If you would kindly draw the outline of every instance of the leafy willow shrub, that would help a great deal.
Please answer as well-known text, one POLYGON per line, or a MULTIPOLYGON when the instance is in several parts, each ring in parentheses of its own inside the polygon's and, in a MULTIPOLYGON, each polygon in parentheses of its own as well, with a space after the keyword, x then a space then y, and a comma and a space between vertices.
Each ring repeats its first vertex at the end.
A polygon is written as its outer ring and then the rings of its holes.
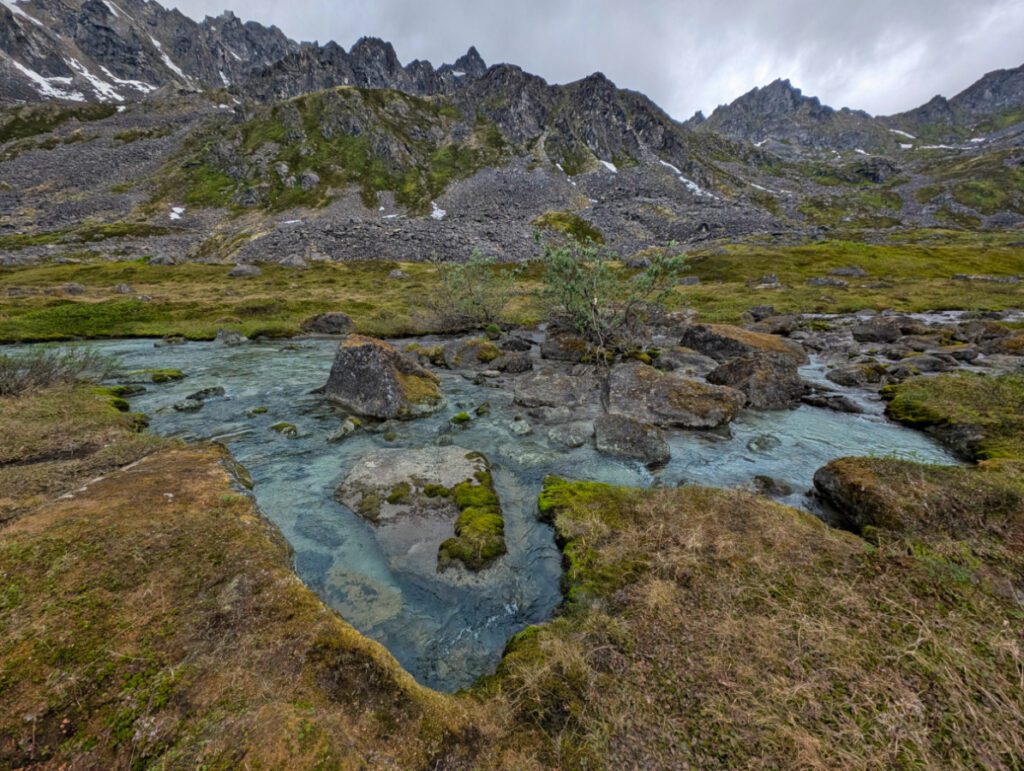
POLYGON ((423 303, 426 309, 442 329, 453 331, 476 328, 493 328, 499 325, 512 298, 518 270, 499 265, 496 259, 474 252, 470 259, 465 263, 444 262, 436 258, 432 261, 437 266, 439 285, 423 303))
POLYGON ((14 396, 60 384, 98 382, 110 376, 114 371, 116 363, 110 358, 98 352, 87 349, 74 349, 68 350, 45 348, 15 355, 0 354, 0 396, 14 396))
POLYGON ((686 255, 660 250, 653 254, 647 266, 632 275, 619 262, 615 253, 601 246, 583 244, 571 240, 564 244, 547 244, 542 252, 543 274, 543 297, 550 321, 559 326, 572 329, 601 351, 610 354, 628 353, 643 349, 648 341, 647 326, 664 312, 666 302, 676 287, 686 262, 686 255))

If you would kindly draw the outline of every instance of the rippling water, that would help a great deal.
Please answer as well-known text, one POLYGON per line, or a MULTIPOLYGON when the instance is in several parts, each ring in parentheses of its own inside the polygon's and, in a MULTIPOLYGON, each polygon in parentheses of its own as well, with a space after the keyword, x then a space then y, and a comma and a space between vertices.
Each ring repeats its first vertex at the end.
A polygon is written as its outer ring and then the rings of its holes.
POLYGON ((254 476, 256 502, 293 545, 297 574, 352 625, 384 644, 421 683, 445 690, 456 690, 493 671, 508 637, 526 626, 550 618, 560 601, 561 560, 550 529, 536 520, 536 500, 545 473, 638 486, 692 483, 723 487, 749 485, 755 475, 767 475, 786 482, 795 490, 786 502, 814 510, 807 495, 814 471, 832 458, 850 455, 897 455, 935 463, 956 463, 952 456, 924 435, 887 422, 880 414, 848 415, 807 407, 788 412, 744 413, 727 435, 679 431, 670 437, 673 459, 654 474, 642 466, 600 455, 591 446, 570 451, 548 442, 544 428, 522 438, 508 429, 516 410, 507 391, 474 384, 456 373, 440 372, 448 408, 435 416, 398 425, 394 442, 377 433, 359 433, 340 443, 327 442, 343 413, 309 392, 326 382, 336 342, 311 340, 296 343, 252 343, 232 348, 210 342, 157 348, 152 341, 118 341, 87 344, 119 357, 125 369, 179 368, 189 376, 183 381, 153 387, 133 400, 133 409, 150 414, 152 430, 166 435, 224 441, 254 476), (456 583, 392 571, 379 547, 369 524, 332 498, 333 491, 360 456, 379 447, 416 447, 435 442, 449 432, 459 446, 482 452, 490 459, 505 514, 508 552, 494 567, 456 583), (196 413, 177 413, 170 406, 199 389, 223 385, 227 396, 209 401, 196 413), (485 402, 491 404, 492 412, 463 429, 451 429, 450 416, 485 402), (296 424, 301 434, 291 440, 269 428, 281 420, 296 424), (254 407, 266 407, 266 414, 248 416, 254 407))

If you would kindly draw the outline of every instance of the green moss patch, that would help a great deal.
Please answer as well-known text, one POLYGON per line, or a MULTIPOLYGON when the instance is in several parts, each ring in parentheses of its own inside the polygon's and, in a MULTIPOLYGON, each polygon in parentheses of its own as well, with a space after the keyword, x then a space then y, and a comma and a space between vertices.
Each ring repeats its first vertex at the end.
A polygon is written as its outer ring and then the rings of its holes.
MULTIPOLYGON (((499 499, 488 471, 478 472, 476 480, 463 482, 448 491, 451 499, 460 512, 455 525, 455 537, 447 540, 439 546, 438 567, 443 570, 458 561, 470 570, 478 571, 488 566, 505 553, 504 521, 499 499)), ((435 495, 440 495, 443 490, 435 490, 435 495)))
POLYGON ((571 237, 580 243, 605 244, 604 234, 594 225, 579 215, 565 211, 550 211, 532 220, 531 224, 541 230, 552 230, 571 237))
POLYGON ((976 439, 970 442, 972 454, 978 459, 1024 459, 1024 375, 1005 375, 996 377, 973 373, 952 373, 933 377, 912 379, 886 389, 885 395, 889 400, 886 413, 894 420, 916 427, 937 430, 940 435, 950 436, 957 432, 976 435, 976 439))

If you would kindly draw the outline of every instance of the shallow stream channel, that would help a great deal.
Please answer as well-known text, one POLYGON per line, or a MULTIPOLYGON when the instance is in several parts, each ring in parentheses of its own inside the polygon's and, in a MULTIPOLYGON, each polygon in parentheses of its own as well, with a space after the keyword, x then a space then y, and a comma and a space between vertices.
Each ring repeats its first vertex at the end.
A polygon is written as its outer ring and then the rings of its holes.
MULTIPOLYGON (((955 458, 925 435, 886 421, 877 400, 850 392, 866 409, 865 414, 849 414, 806 406, 782 412, 743 412, 725 432, 671 431, 672 461, 653 472, 640 464, 599 454, 590 443, 573 450, 550 440, 546 426, 523 432, 524 409, 514 405, 511 389, 474 381, 457 372, 439 369, 447 407, 432 416, 356 433, 341 441, 329 441, 345 414, 312 392, 326 382, 338 341, 308 339, 227 346, 221 343, 155 344, 151 339, 86 343, 118 359, 123 370, 181 369, 186 379, 147 387, 145 392, 131 398, 132 410, 149 414, 152 432, 186 439, 222 441, 254 477, 254 495, 262 513, 278 526, 293 547, 296 573, 349 623, 386 646, 422 684, 451 692, 494 670, 508 639, 523 627, 550 619, 560 603, 561 558, 550 527, 537 520, 537 499, 545 474, 634 486, 697 484, 720 487, 749 486, 757 475, 769 476, 793 490, 782 501, 815 512, 817 503, 808 494, 814 472, 833 458, 852 455, 901 456, 924 462, 954 464, 955 458), (372 531, 375 526, 335 500, 334 491, 361 457, 380 448, 416 448, 438 444, 454 444, 487 456, 504 513, 508 553, 482 572, 471 574, 458 567, 459 581, 392 569, 372 531), (172 405, 206 388, 224 388, 224 395, 206 399, 200 411, 178 412, 172 405), (452 416, 488 403, 491 411, 462 427, 453 425, 452 416), (283 422, 294 424, 298 434, 291 437, 272 428, 283 422)), ((822 371, 813 362, 802 371, 806 380, 820 380, 822 371)))

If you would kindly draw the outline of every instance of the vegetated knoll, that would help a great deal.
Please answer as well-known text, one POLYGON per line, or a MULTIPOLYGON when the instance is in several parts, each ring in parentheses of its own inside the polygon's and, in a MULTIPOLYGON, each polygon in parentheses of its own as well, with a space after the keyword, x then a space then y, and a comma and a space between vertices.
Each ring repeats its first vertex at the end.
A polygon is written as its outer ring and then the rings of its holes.
POLYGON ((979 460, 1024 459, 1024 374, 989 377, 975 373, 951 373, 932 378, 915 378, 886 390, 884 394, 889 400, 886 413, 894 420, 930 431, 966 457, 979 460))
POLYGON ((360 189, 365 206, 376 209, 377 193, 390 190, 399 204, 420 215, 430 211, 430 200, 441 194, 450 183, 485 167, 500 165, 505 154, 505 141, 494 125, 478 116, 464 116, 448 99, 411 96, 395 90, 341 87, 298 97, 257 111, 250 119, 239 123, 226 118, 214 122, 190 141, 185 162, 174 161, 159 188, 158 197, 183 200, 191 205, 223 207, 260 206, 274 211, 299 206, 322 206, 331 200, 335 189, 351 185, 360 189))
POLYGON ((851 527, 873 541, 901 543, 935 570, 965 584, 983 583, 1017 603, 1024 594, 1024 375, 991 377, 966 372, 911 379, 888 389, 888 414, 895 419, 928 430, 966 456, 981 460, 977 467, 939 467, 888 458, 846 458, 831 462, 815 474, 815 485, 825 500, 837 509, 851 527))
POLYGON ((548 478, 541 499, 541 511, 552 520, 565 553, 568 607, 558 620, 520 633, 510 644, 500 670, 486 690, 507 701, 519 720, 536 726, 551 742, 542 761, 563 767, 975 767, 1012 767, 1024 754, 1024 693, 1020 692, 1020 607, 896 544, 873 547, 855 536, 828 528, 813 517, 747 493, 693 487, 643 492, 548 478))

